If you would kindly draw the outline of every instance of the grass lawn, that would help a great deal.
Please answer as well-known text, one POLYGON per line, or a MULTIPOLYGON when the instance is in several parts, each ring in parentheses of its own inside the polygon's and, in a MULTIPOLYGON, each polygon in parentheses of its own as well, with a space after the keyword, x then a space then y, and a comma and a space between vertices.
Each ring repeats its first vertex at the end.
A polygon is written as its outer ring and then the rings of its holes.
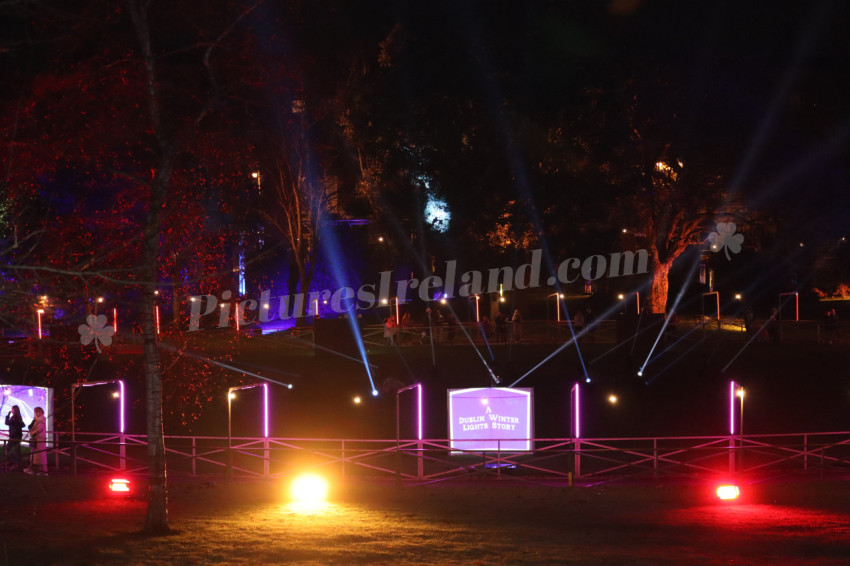
POLYGON ((225 484, 178 478, 170 487, 169 516, 174 535, 150 538, 138 534, 144 520, 146 503, 143 497, 108 497, 105 476, 65 476, 33 477, 7 473, 2 477, 3 517, 0 521, 0 565, 61 565, 138 564, 143 565, 270 564, 748 564, 846 564, 850 553, 850 491, 847 476, 824 481, 765 482, 745 489, 741 500, 730 504, 717 501, 709 483, 660 481, 575 487, 538 485, 510 480, 484 480, 428 486, 397 486, 392 483, 352 483, 334 486, 327 506, 307 510, 287 501, 284 486, 265 482, 225 484))

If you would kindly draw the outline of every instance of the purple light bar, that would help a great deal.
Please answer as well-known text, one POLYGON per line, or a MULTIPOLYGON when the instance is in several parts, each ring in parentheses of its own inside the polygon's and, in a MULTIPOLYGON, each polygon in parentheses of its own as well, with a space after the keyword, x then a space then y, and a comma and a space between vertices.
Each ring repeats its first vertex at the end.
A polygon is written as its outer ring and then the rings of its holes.
POLYGON ((269 437, 269 413, 268 390, 268 384, 264 382, 263 387, 264 416, 264 437, 267 438, 269 437))
POLYGON ((729 409, 730 425, 730 436, 735 434, 735 416, 734 406, 735 400, 736 384, 734 381, 730 381, 729 397, 730 401, 729 409))
POLYGON ((119 433, 124 435, 125 429, 125 390, 123 380, 113 380, 111 381, 102 381, 96 382, 78 383, 75 387, 91 387, 99 385, 118 383, 119 387, 119 433))
POLYGON ((418 440, 422 440, 423 438, 422 399, 422 388, 421 383, 417 383, 417 408, 418 416, 417 414, 418 428, 418 440))
POLYGON ((580 410, 579 395, 580 387, 578 382, 576 382, 571 391, 571 397, 570 401, 572 405, 572 411, 574 424, 575 438, 580 438, 580 410))
POLYGON ((268 383, 257 383, 254 384, 232 387, 228 389, 228 405, 230 406, 232 400, 235 396, 234 393, 235 391, 251 389, 257 387, 263 387, 263 429, 265 438, 269 438, 269 413, 268 390, 268 383))
POLYGON ((119 422, 120 422, 119 431, 123 435, 125 431, 125 414, 124 409, 125 397, 125 393, 124 384, 122 380, 118 380, 119 387, 120 401, 119 409, 120 413, 119 422))

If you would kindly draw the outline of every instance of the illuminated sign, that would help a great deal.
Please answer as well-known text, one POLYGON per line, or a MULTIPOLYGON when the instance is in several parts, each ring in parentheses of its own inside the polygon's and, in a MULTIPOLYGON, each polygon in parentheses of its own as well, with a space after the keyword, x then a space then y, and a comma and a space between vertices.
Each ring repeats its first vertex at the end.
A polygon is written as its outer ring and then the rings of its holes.
POLYGON ((527 388, 471 388, 448 390, 448 408, 450 445, 453 450, 474 451, 528 451, 532 449, 533 427, 533 389, 527 388))

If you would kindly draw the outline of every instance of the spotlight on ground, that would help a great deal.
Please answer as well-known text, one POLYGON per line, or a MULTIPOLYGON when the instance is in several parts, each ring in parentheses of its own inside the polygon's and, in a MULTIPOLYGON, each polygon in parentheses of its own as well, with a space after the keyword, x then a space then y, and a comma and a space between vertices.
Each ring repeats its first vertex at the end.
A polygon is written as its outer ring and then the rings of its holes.
POLYGON ((109 483, 108 487, 111 492, 119 494, 124 494, 130 492, 130 484, 129 480, 121 478, 112 478, 109 483))
POLYGON ((328 489, 328 482, 322 477, 316 474, 311 473, 307 473, 296 477, 290 485, 290 495, 292 500, 299 503, 312 504, 318 504, 322 503, 327 499, 328 489))
POLYGON ((739 497, 740 493, 738 486, 729 484, 725 484, 717 487, 716 492, 717 497, 722 500, 734 500, 739 497))

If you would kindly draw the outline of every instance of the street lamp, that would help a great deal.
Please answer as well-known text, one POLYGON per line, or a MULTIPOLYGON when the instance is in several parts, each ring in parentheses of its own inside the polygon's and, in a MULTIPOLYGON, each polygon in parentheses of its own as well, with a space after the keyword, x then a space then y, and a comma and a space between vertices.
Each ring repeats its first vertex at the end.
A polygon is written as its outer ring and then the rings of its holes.
POLYGON ((41 340, 43 335, 42 332, 42 316, 44 313, 44 309, 37 309, 38 334, 38 339, 41 340))
POLYGON ((574 444, 574 475, 579 478, 580 474, 580 387, 577 381, 571 389, 570 398, 570 434, 574 444))
POLYGON ((417 460, 418 477, 422 478, 424 465, 421 453, 423 446, 422 391, 421 383, 418 382, 397 390, 396 415, 396 438, 397 444, 396 448, 397 468, 397 481, 400 481, 400 406, 400 400, 401 394, 412 389, 417 389, 416 408, 417 406, 417 421, 416 419, 418 448, 420 455, 417 460))
POLYGON ((739 399, 738 434, 739 443, 742 451, 743 445, 743 406, 745 393, 744 388, 734 381, 730 381, 729 390, 729 422, 730 438, 729 442, 730 450, 730 468, 734 470, 734 447, 736 431, 735 422, 735 408, 736 398, 739 399))
POLYGON ((555 298, 556 314, 556 319, 559 324, 561 320, 560 301, 565 298, 563 293, 553 293, 546 298, 553 297, 555 298))
POLYGON ((76 455, 75 432, 75 399, 78 388, 89 387, 117 383, 119 388, 118 392, 113 392, 113 398, 119 399, 119 414, 118 431, 121 437, 120 442, 120 468, 125 470, 125 444, 124 440, 125 426, 125 393, 123 380, 112 380, 110 381, 86 382, 78 382, 72 386, 72 403, 71 407, 72 443, 74 454, 72 461, 74 475, 76 475, 76 455))
MULTIPOLYGON (((229 388, 227 396, 228 404, 228 479, 232 480, 232 471, 233 467, 232 456, 232 422, 231 418, 232 412, 232 400, 236 398, 236 391, 249 389, 259 387, 263 387, 263 428, 264 438, 267 446, 269 436, 268 383, 259 383, 233 387, 229 388)), ((269 463, 268 457, 264 457, 264 463, 265 471, 267 476, 269 463)))
MULTIPOLYGON (((639 292, 629 292, 631 293, 619 294, 617 299, 624 301, 631 295, 636 295, 636 314, 640 315, 640 299, 639 292)), ((625 307, 624 310, 625 313, 625 307)))

